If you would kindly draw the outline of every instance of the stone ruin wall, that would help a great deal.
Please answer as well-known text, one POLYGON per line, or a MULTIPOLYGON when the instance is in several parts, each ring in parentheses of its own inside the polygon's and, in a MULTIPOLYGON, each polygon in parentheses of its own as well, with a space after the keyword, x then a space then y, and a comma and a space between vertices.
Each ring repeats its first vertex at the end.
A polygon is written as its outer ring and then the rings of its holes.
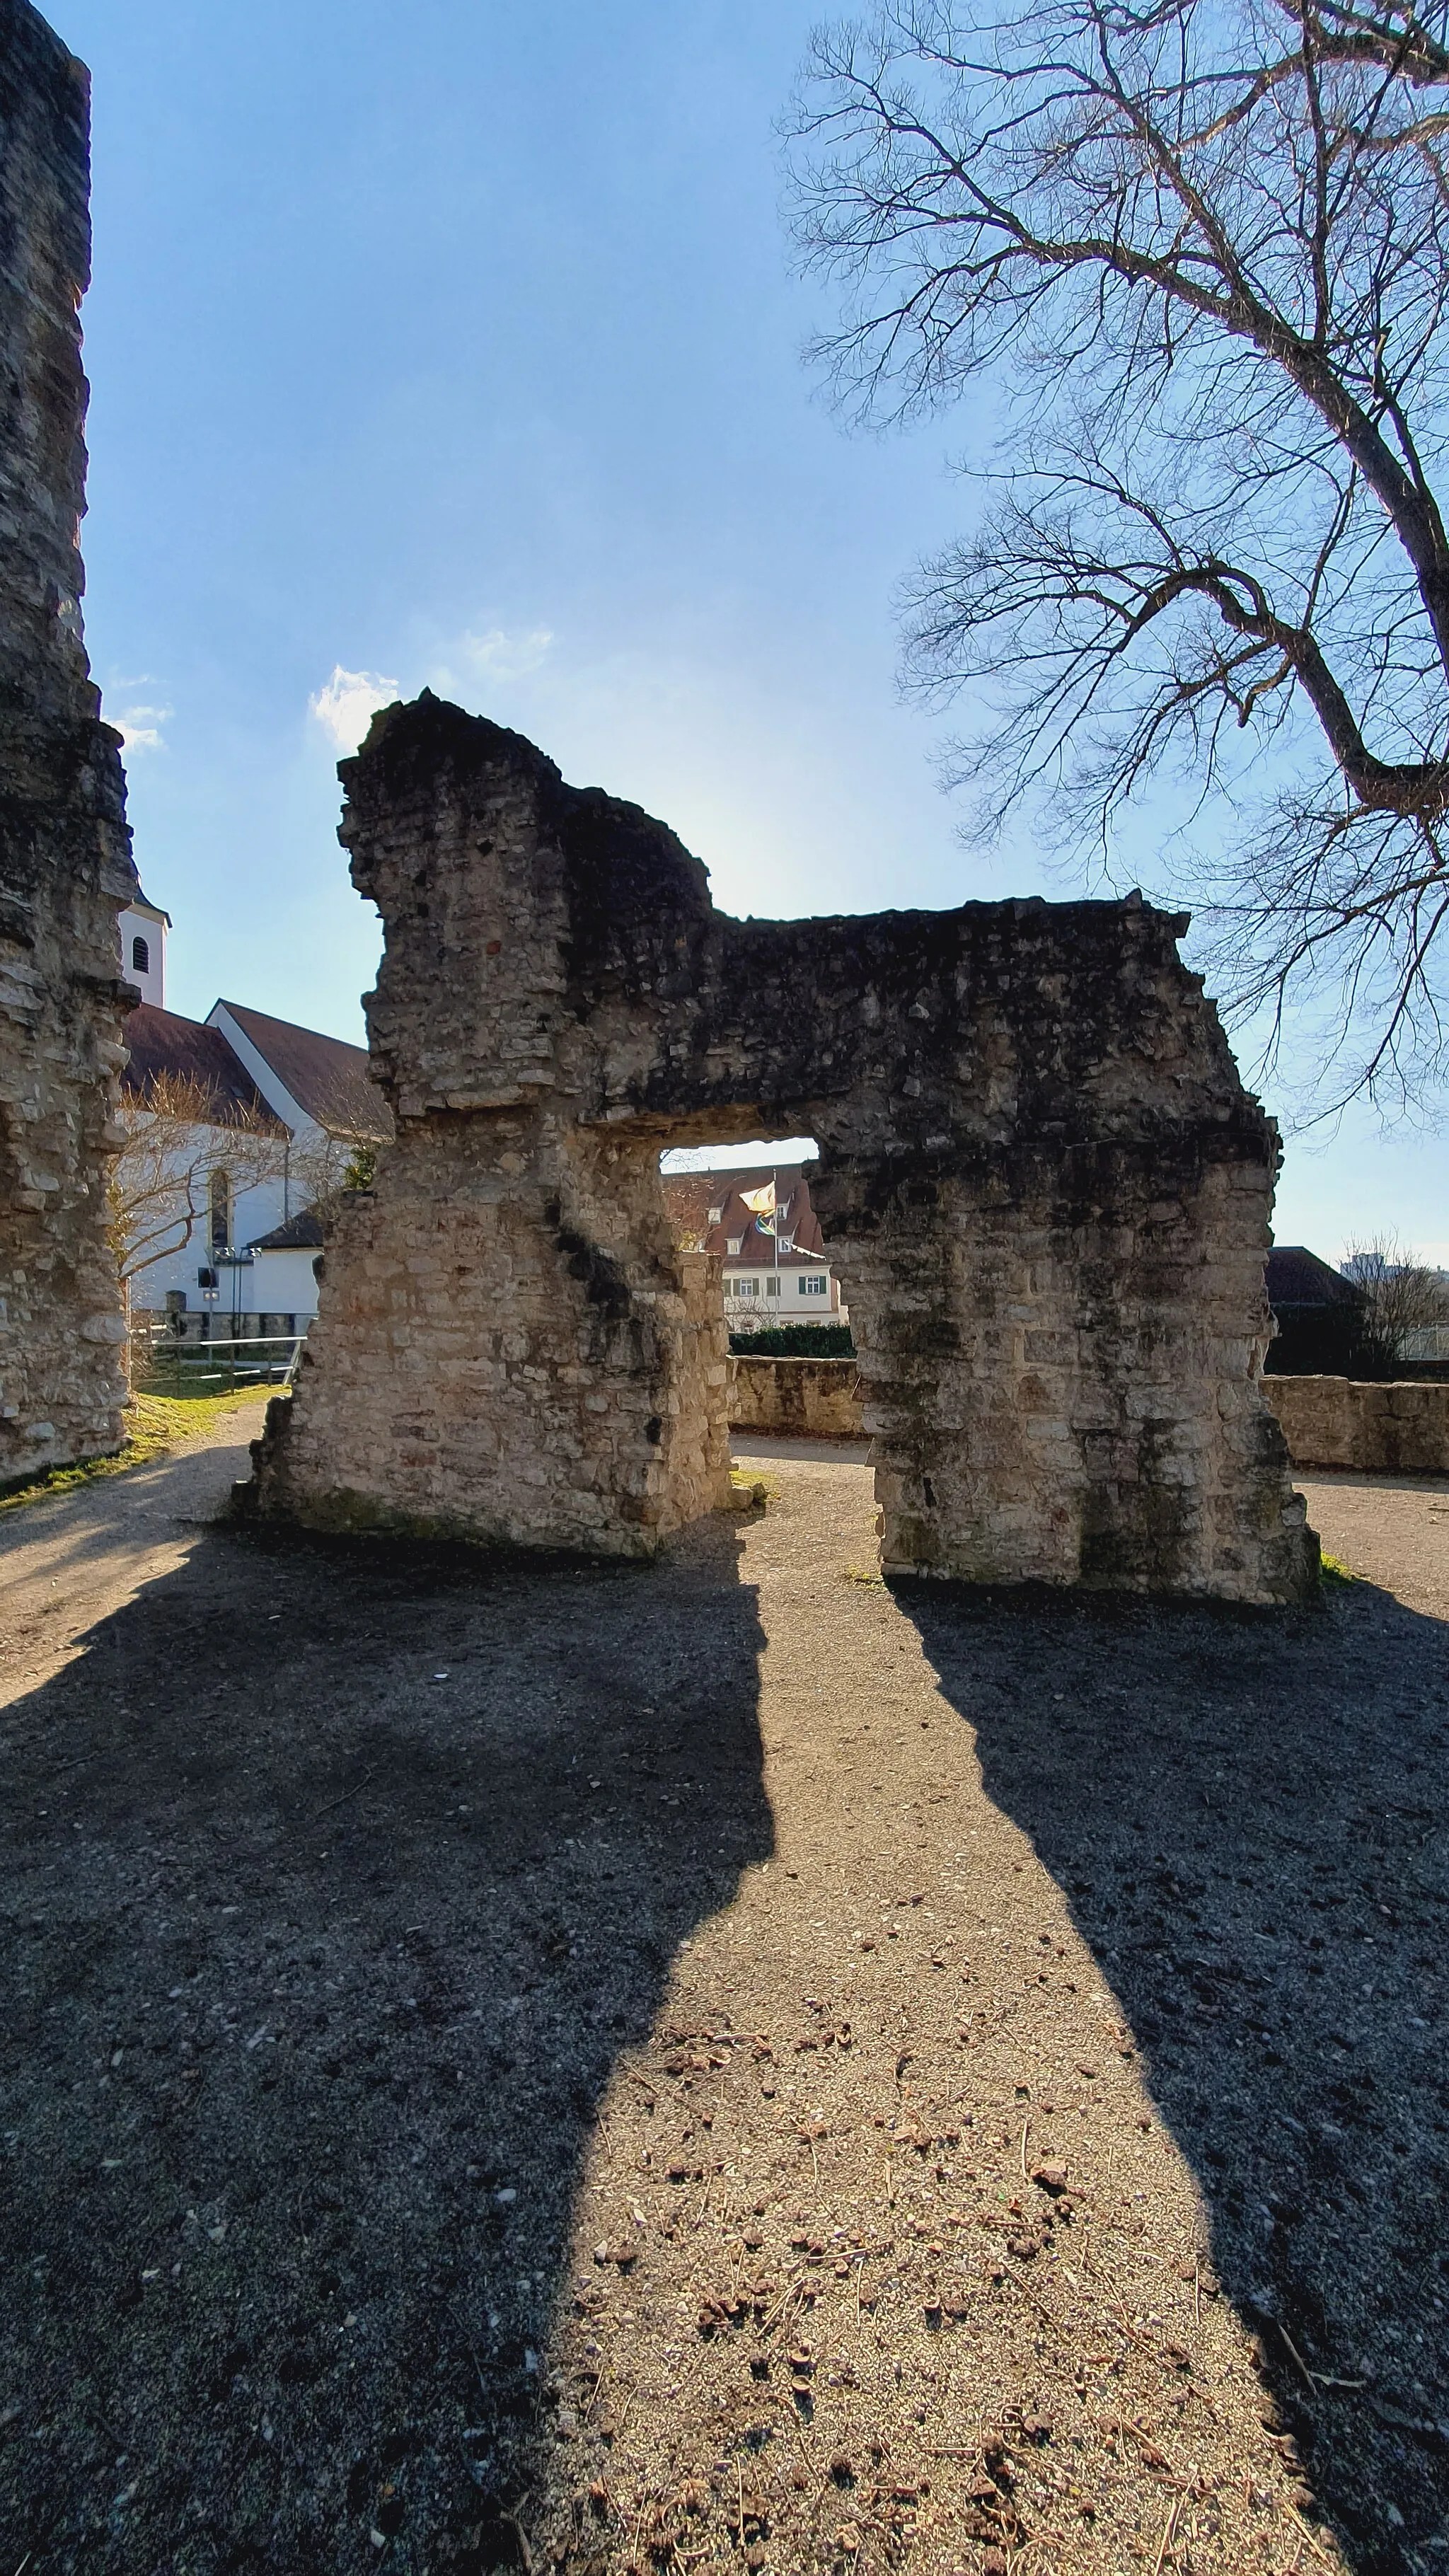
POLYGON ((727 1405, 731 1429, 749 1429, 770 1436, 800 1437, 838 1441, 859 1441, 865 1434, 857 1362, 848 1358, 807 1359, 795 1356, 735 1355, 731 1360, 727 1405))
POLYGON ((89 276, 88 76, 26 0, 0 0, 0 1479, 120 1446, 125 1330, 114 1262, 106 1242, 105 1164, 115 1133, 123 1000, 115 916, 134 891, 118 736, 102 723, 81 637, 79 523, 84 507, 86 383, 81 364, 78 305, 89 276))
POLYGON ((1241 1085, 1214 1012, 1176 953, 1182 919, 1128 904, 1007 903, 834 921, 736 922, 713 911, 703 869, 660 824, 596 791, 574 791, 530 744, 428 697, 380 717, 344 775, 354 882, 382 911, 387 951, 368 1013, 374 1066, 398 1121, 371 1197, 351 1207, 328 1250, 320 1311, 292 1403, 272 1406, 251 1507, 315 1527, 374 1527, 641 1556, 725 1496, 727 1367, 717 1279, 671 1245, 657 1168, 661 1147, 809 1130, 821 1146, 812 1192, 851 1306, 889 1570, 1010 1584, 1030 1581, 1267 1602, 1304 1597, 1318 1560, 1258 1378, 1270 1328, 1263 1281, 1277 1135, 1241 1085))
POLYGON ((1272 1375, 1263 1380, 1264 1395, 1279 1422, 1295 1465, 1336 1467, 1370 1473, 1415 1476, 1449 1474, 1449 1383, 1430 1380, 1360 1381, 1329 1375, 1272 1375))

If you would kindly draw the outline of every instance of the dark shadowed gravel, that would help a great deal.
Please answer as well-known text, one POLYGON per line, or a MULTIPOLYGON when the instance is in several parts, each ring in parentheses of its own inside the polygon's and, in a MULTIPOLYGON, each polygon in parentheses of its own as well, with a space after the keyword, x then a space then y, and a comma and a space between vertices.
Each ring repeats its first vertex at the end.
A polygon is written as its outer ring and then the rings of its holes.
MULTIPOLYGON (((1350 1585, 1315 1618, 1020 1607, 872 1580, 869 1477, 854 1464, 777 1460, 768 1513, 699 1532, 652 1573, 475 1564, 385 1551, 290 1550, 196 1523, 232 1467, 221 1452, 18 1515, 0 1535, 5 1962, 0 2191, 0 2576, 533 2568, 1146 2569, 1449 2568, 1444 1930, 1449 1668, 1438 1608, 1447 1523, 1422 1495, 1403 1593, 1350 1585)), ((1337 1552, 1333 1494, 1314 1490, 1314 1515, 1337 1552)))

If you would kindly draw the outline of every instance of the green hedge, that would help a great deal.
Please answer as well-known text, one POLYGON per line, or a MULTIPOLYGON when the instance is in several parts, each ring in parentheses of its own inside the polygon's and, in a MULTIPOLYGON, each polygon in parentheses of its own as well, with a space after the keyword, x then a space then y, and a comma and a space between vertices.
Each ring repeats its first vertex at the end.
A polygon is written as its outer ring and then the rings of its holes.
POLYGON ((744 1357, 855 1358, 857 1354, 849 1326, 844 1324, 798 1324, 730 1334, 729 1344, 732 1354, 744 1357))

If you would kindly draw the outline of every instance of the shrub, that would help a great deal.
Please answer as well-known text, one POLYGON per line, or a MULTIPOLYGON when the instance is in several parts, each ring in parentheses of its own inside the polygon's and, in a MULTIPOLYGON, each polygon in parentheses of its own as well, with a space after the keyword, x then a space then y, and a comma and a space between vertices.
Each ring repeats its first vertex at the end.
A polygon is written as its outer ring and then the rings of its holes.
POLYGON ((730 1333, 729 1344, 732 1354, 743 1357, 855 1358, 857 1354, 849 1326, 842 1324, 802 1324, 762 1328, 751 1332, 738 1331, 730 1333))

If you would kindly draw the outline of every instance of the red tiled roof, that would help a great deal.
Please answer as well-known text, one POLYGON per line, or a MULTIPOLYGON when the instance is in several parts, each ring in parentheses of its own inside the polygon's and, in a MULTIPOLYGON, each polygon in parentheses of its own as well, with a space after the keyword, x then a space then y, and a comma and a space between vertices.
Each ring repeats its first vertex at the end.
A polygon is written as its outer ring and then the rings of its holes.
POLYGON ((800 1164, 664 1175, 665 1203, 678 1229, 698 1235, 706 1249, 745 1266, 774 1267, 776 1254, 774 1234, 762 1233, 752 1212, 742 1204, 741 1192, 756 1192, 774 1178, 783 1221, 780 1248, 782 1258, 828 1258, 821 1229, 811 1204, 808 1183, 800 1164), (728 1254, 727 1244, 738 1237, 742 1246, 738 1254, 728 1254), (711 1227, 708 1216, 714 1207, 722 1210, 720 1220, 711 1227), (788 1238, 793 1238, 793 1250, 785 1250, 788 1238))
POLYGON ((165 1076, 193 1086, 204 1095, 219 1124, 245 1117, 277 1135, 285 1134, 221 1032, 144 1002, 131 1010, 123 1026, 129 1056, 121 1077, 123 1092, 144 1104, 155 1078, 165 1076))
POLYGON ((392 1120, 384 1098, 370 1078, 367 1050, 228 1001, 218 1005, 229 1013, 304 1112, 332 1134, 384 1142, 393 1136, 392 1120))

